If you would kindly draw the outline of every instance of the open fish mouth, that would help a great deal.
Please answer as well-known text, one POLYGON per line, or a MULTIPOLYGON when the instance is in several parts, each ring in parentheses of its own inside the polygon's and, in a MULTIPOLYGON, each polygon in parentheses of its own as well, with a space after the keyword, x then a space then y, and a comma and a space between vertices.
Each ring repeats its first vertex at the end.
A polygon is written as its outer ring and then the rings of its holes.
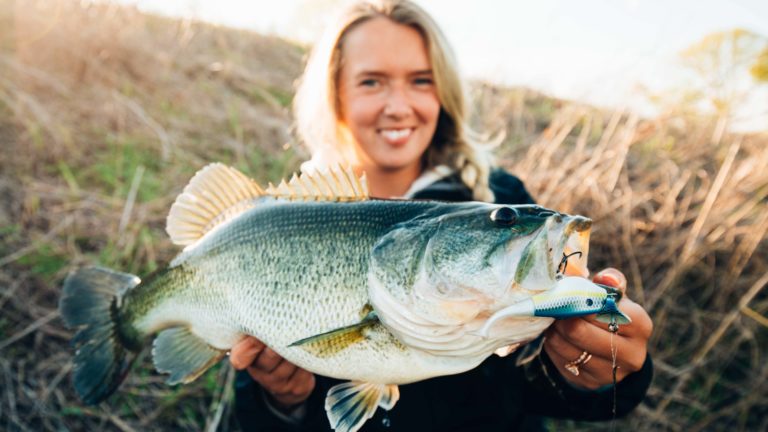
POLYGON ((581 216, 571 216, 565 223, 563 231, 564 242, 561 251, 553 250, 553 266, 556 270, 556 277, 561 277, 565 275, 587 277, 589 273, 587 266, 592 220, 581 216))

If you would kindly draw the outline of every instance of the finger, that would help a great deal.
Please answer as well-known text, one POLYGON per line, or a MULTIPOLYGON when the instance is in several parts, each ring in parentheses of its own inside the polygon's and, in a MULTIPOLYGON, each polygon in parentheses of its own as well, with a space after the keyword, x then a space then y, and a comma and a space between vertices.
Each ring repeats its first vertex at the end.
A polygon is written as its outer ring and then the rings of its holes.
MULTIPOLYGON (((652 321, 649 315, 639 304, 625 296, 619 304, 619 309, 631 319, 631 323, 625 324, 620 324, 618 327, 617 335, 625 337, 639 338, 646 341, 650 338, 653 327, 652 321)), ((609 324, 598 320, 598 315, 590 315, 581 318, 592 325, 605 331, 609 331, 609 324)))
MULTIPOLYGON (((593 389, 614 383, 613 374, 613 363, 605 359, 593 356, 587 363, 578 366, 579 375, 575 375, 564 366, 580 357, 572 358, 566 357, 560 353, 547 351, 547 354, 550 358, 558 371, 566 380, 578 386, 593 389)), ((617 383, 624 379, 629 373, 617 363, 616 374, 616 381, 617 383)))
POLYGON ((253 367, 254 367, 264 372, 271 373, 280 363, 283 359, 280 355, 270 348, 266 347, 258 356, 253 363, 253 367))
POLYGON ((565 365, 574 359, 570 358, 566 358, 562 353, 550 348, 545 344, 545 350, 550 359, 562 377, 571 383, 577 386, 589 389, 594 389, 600 387, 601 384, 588 372, 580 373, 582 372, 581 367, 579 376, 574 375, 564 367, 565 365))
POLYGON ((262 386, 271 393, 276 394, 284 393, 290 385, 290 377, 296 372, 297 367, 284 359, 270 372, 261 371, 263 378, 261 381, 262 386))
POLYGON ((297 370, 294 374, 290 379, 292 382, 296 384, 294 387, 298 394, 305 394, 307 395, 312 392, 315 386, 315 375, 307 370, 297 367, 297 370))
POLYGON ((603 284, 620 289, 622 293, 626 293, 627 283, 626 276, 622 272, 617 269, 613 268, 607 268, 602 270, 595 275, 592 282, 603 284))
POLYGON ((251 364, 265 346, 262 342, 255 338, 248 336, 233 346, 230 351, 230 362, 236 370, 243 370, 251 364))
POLYGON ((647 346, 647 338, 631 337, 619 335, 613 335, 606 330, 582 319, 572 319, 555 322, 550 331, 555 333, 560 337, 578 349, 587 351, 595 356, 605 359, 612 359, 614 348, 617 355, 617 363, 621 365, 624 371, 631 372, 639 370, 645 361, 647 346))
MULTIPOLYGON (((315 377, 312 373, 300 368, 294 366, 295 370, 288 380, 282 381, 278 384, 271 387, 265 384, 267 378, 264 372, 256 370, 255 373, 254 379, 261 384, 264 389, 269 392, 273 399, 284 406, 289 406, 304 402, 311 394, 315 386, 315 377)), ((284 363, 290 363, 284 360, 284 363)))
MULTIPOLYGON (((573 362, 580 358, 585 351, 590 356, 587 361, 578 366, 579 371, 579 375, 590 379, 601 386, 613 383, 613 362, 612 358, 604 358, 580 347, 571 344, 555 332, 547 335, 546 341, 548 349, 547 353, 556 365, 563 375, 572 382, 576 376, 564 366, 573 362), (555 363, 554 355, 558 358, 559 363, 555 363)), ((617 372, 617 381, 623 379, 629 372, 619 365, 617 372)))
MULTIPOLYGON (((562 367, 561 373, 567 378, 576 377, 572 373, 565 368, 565 365, 579 358, 582 354, 584 350, 580 349, 574 345, 570 343, 556 332, 551 332, 547 334, 545 341, 545 346, 547 349, 547 353, 555 364, 562 367)), ((595 379, 588 370, 583 370, 587 378, 595 379)), ((592 358, 595 358, 594 353, 592 358)))
POLYGON ((315 386, 315 375, 297 366, 295 371, 288 380, 290 384, 288 388, 288 396, 303 399, 307 398, 314 388, 315 386))

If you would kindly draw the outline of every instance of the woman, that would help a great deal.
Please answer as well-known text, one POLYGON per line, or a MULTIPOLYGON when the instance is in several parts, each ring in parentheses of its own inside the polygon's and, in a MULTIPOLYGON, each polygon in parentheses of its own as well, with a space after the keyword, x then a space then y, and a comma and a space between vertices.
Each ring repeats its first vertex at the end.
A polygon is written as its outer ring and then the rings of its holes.
MULTIPOLYGON (((409 2, 392 0, 353 5, 314 49, 296 97, 295 110, 299 133, 312 152, 311 166, 324 166, 343 161, 367 173, 371 196, 422 198, 459 201, 476 199, 511 204, 533 203, 519 179, 490 167, 490 159, 468 132, 464 93, 450 49, 438 27, 424 11, 409 2)), ((616 414, 622 416, 641 401, 650 382, 651 366, 646 347, 652 326, 648 313, 625 296, 620 306, 633 320, 612 338, 606 326, 589 317, 558 321, 547 331, 541 353, 531 361, 518 367, 514 358, 490 357, 479 368, 463 373, 400 386, 402 397, 391 413, 379 411, 362 430, 510 430, 541 427, 539 416, 553 416, 577 419, 611 419, 614 407, 612 343, 618 351, 616 414)), ((244 430, 329 430, 322 403, 326 392, 337 380, 317 376, 288 362, 251 336, 232 348, 230 361, 240 371, 237 386, 237 412, 244 430)), ((594 281, 624 289, 627 281, 617 269, 600 271, 594 281)))

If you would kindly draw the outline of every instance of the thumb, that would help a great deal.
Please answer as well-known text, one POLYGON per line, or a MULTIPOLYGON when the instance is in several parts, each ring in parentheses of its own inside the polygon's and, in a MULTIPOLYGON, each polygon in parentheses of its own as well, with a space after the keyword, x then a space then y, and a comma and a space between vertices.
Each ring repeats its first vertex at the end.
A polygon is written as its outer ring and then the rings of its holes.
POLYGON ((602 284, 614 287, 620 289, 622 293, 626 294, 627 282, 626 276, 622 272, 617 269, 613 268, 607 268, 597 273, 593 278, 593 282, 602 284))

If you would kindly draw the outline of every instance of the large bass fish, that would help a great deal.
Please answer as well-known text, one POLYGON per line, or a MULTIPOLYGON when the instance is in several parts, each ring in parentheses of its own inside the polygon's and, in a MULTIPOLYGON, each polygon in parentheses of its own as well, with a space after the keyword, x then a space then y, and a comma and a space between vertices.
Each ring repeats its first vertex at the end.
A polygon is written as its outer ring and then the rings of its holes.
POLYGON ((97 404, 115 391, 148 338, 156 334, 151 352, 157 370, 170 374, 169 383, 191 382, 226 355, 227 351, 247 334, 255 336, 293 364, 322 375, 351 380, 329 390, 325 406, 332 427, 340 431, 357 431, 379 406, 390 410, 399 398, 397 385, 472 369, 497 350, 508 351, 537 337, 555 318, 596 313, 614 321, 626 319, 616 307, 616 293, 578 277, 563 277, 565 268, 585 276, 591 220, 581 216, 570 216, 535 206, 511 206, 474 202, 459 203, 368 199, 365 181, 348 169, 301 176, 264 190, 240 172, 220 164, 211 164, 197 173, 171 208, 166 227, 174 243, 187 246, 166 268, 141 281, 138 277, 97 267, 78 269, 66 279, 59 309, 68 327, 79 329, 75 337, 74 384, 84 403, 97 404))

